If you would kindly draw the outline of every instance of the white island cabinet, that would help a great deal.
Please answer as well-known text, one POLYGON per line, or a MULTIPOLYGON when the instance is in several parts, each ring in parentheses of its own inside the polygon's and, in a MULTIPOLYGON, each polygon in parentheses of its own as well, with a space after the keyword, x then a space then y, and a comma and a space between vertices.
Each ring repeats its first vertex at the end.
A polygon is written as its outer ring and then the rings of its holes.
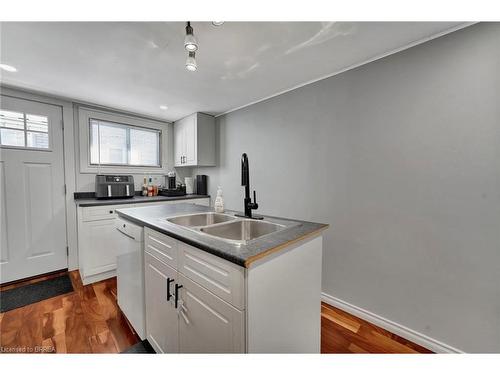
POLYGON ((183 202, 209 206, 210 198, 198 198, 198 199, 146 202, 135 203, 116 205, 104 205, 84 207, 78 207, 77 211, 78 233, 78 246, 79 268, 82 279, 84 285, 116 276, 117 260, 117 256, 120 255, 120 250, 116 245, 120 237, 120 233, 116 230, 115 225, 117 218, 116 210, 120 208, 173 204, 183 202))
POLYGON ((320 353, 320 309, 322 238, 320 234, 281 247, 280 251, 258 259, 243 267, 149 228, 145 228, 145 282, 146 326, 147 338, 157 353, 320 353))

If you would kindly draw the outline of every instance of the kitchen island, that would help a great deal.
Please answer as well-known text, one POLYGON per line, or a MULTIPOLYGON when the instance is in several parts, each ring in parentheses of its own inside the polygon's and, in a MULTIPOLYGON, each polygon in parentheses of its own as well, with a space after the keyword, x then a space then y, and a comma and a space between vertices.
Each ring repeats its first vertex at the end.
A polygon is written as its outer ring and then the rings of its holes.
POLYGON ((157 352, 182 353, 234 352, 239 353, 320 353, 320 319, 322 232, 329 225, 266 216, 263 220, 252 220, 234 216, 235 212, 228 211, 223 215, 214 214, 212 208, 186 203, 163 206, 124 208, 115 210, 124 224, 144 227, 144 281, 146 338, 157 352))

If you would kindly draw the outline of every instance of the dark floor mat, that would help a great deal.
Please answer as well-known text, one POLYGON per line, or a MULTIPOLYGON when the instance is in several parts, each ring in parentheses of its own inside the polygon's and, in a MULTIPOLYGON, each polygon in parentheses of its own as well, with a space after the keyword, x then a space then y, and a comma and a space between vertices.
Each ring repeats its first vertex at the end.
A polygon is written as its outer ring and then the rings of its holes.
POLYGON ((73 287, 69 275, 64 275, 52 279, 46 280, 31 284, 0 292, 0 312, 4 312, 31 304, 66 293, 73 292, 73 287))
POLYGON ((154 354, 156 353, 154 349, 152 347, 147 340, 144 340, 130 347, 121 353, 122 354, 154 354))

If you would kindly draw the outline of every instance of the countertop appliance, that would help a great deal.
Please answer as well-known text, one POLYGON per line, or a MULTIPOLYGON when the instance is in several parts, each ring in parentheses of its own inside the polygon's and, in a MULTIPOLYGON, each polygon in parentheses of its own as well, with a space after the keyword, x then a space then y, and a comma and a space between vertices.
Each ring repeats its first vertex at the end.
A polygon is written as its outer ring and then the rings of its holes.
POLYGON ((159 190, 158 194, 164 196, 182 196, 186 195, 186 185, 178 185, 176 188, 172 189, 168 188, 159 190))
POLYGON ((134 185, 134 181, 133 176, 129 175, 96 175, 95 180, 95 197, 98 199, 128 198, 132 198, 135 194, 134 185))
POLYGON ((119 239, 116 244, 120 249, 120 254, 117 258, 117 295, 118 305, 134 329, 141 339, 146 339, 145 320, 144 267, 144 259, 142 249, 144 232, 143 227, 132 223, 119 217, 116 221, 115 227, 120 233, 119 239))
POLYGON ((207 181, 208 178, 207 175, 196 175, 196 194, 201 195, 206 195, 208 194, 207 181))
POLYGON ((170 189, 175 189, 177 184, 176 183, 176 176, 175 172, 168 172, 167 177, 167 188, 170 189))

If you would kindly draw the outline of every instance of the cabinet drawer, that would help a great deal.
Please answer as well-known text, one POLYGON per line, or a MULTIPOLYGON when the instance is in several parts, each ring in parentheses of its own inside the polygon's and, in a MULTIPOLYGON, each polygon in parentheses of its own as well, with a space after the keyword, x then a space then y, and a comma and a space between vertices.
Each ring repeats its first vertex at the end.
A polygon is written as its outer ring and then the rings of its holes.
POLYGON ((241 310, 245 309, 244 302, 244 269, 232 263, 181 242, 178 242, 179 266, 178 268, 179 272, 196 282, 230 304, 241 310))
POLYGON ((99 206, 95 207, 86 207, 82 208, 82 217, 83 221, 90 221, 101 220, 112 219, 117 217, 114 206, 99 206))
POLYGON ((155 231, 145 227, 145 251, 152 255, 166 264, 176 269, 177 269, 178 249, 178 242, 174 239, 155 231))

